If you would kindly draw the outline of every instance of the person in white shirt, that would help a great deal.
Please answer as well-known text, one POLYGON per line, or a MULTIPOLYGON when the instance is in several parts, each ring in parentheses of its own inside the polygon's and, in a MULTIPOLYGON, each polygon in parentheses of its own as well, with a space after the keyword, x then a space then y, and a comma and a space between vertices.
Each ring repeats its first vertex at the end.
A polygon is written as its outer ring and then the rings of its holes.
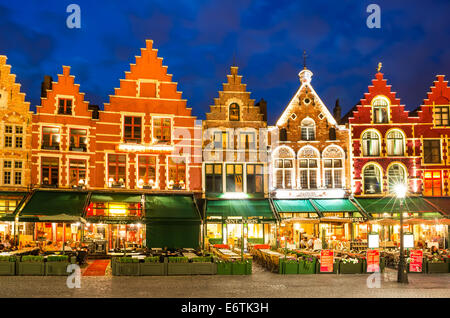
POLYGON ((322 248, 322 241, 318 238, 316 238, 314 239, 313 250, 321 250, 322 248))
POLYGON ((312 237, 308 240, 307 244, 308 248, 312 248, 313 246, 314 241, 314 237, 312 237))

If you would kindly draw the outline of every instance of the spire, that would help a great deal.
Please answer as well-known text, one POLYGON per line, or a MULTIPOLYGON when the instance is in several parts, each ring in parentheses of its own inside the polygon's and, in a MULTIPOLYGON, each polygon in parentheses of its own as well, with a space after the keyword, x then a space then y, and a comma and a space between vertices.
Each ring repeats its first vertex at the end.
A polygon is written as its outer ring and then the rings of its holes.
POLYGON ((340 123, 341 119, 341 107, 339 101, 339 99, 337 99, 335 105, 335 106, 333 110, 333 116, 337 122, 338 123, 340 123))
POLYGON ((307 69, 306 66, 306 59, 307 57, 305 49, 303 52, 303 64, 304 68, 302 69, 306 70, 307 69))
POLYGON ((300 71, 298 75, 299 75, 300 81, 303 84, 308 84, 312 81, 311 80, 313 73, 309 70, 306 67, 306 61, 307 55, 305 49, 303 52, 303 61, 304 67, 302 71, 300 71))

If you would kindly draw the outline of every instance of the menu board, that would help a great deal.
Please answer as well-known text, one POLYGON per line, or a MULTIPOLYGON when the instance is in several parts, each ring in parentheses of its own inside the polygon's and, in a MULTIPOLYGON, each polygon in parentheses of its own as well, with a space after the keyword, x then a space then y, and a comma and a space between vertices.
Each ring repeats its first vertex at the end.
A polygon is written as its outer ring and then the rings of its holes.
POLYGON ((320 272, 333 272, 334 254, 335 253, 331 250, 321 250, 320 261, 320 272))
POLYGON ((409 268, 410 272, 422 272, 422 268, 423 252, 422 250, 411 250, 410 253, 410 261, 409 268))
POLYGON ((380 272, 380 254, 378 249, 367 250, 367 272, 380 272))

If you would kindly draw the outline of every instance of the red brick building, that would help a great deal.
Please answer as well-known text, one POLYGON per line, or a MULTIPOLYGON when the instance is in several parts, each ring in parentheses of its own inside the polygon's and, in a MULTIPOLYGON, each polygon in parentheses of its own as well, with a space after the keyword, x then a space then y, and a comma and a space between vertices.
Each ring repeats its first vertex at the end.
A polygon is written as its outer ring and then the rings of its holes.
POLYGON ((32 183, 33 187, 39 186, 61 188, 69 188, 81 186, 93 187, 95 183, 95 171, 96 167, 95 158, 95 134, 95 122, 92 118, 92 112, 89 108, 89 103, 84 100, 84 94, 79 91, 79 84, 75 84, 75 77, 70 74, 70 66, 63 66, 63 74, 59 74, 56 82, 47 81, 43 90, 44 95, 41 99, 41 105, 36 106, 36 114, 33 114, 32 139, 32 183))
POLYGON ((120 88, 115 88, 115 94, 110 96, 110 102, 105 104, 104 110, 100 112, 99 120, 97 124, 96 167, 96 188, 123 188, 130 189, 147 188, 163 190, 177 189, 201 191, 201 124, 197 127, 195 123, 196 118, 191 115, 191 109, 186 107, 186 101, 177 90, 177 83, 172 81, 172 75, 167 74, 167 67, 162 65, 162 58, 157 57, 157 50, 152 48, 152 41, 147 39, 147 45, 136 59, 136 63, 131 65, 130 71, 126 73, 125 79, 120 79, 120 88))
POLYGON ((351 133, 352 175, 353 191, 354 195, 377 196, 392 193, 394 186, 398 183, 407 183, 410 193, 419 193, 421 185, 419 172, 417 169, 420 164, 420 157, 417 151, 421 142, 414 137, 414 127, 417 123, 417 118, 409 117, 409 112, 405 110, 405 106, 400 104, 400 99, 396 97, 396 93, 392 91, 382 73, 378 72, 360 102, 353 110, 353 115, 348 119, 351 133))

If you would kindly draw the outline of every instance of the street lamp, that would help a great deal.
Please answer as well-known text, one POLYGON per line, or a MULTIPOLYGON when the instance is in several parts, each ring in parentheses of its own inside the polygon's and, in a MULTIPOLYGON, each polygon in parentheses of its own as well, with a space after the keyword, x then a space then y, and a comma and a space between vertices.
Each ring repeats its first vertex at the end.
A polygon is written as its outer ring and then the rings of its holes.
POLYGON ((397 197, 400 201, 399 213, 400 215, 400 253, 398 271, 398 277, 397 282, 406 284, 408 283, 408 279, 405 261, 404 253, 404 249, 403 226, 403 205, 405 197, 407 192, 407 188, 405 184, 400 183, 394 186, 394 191, 397 197))

